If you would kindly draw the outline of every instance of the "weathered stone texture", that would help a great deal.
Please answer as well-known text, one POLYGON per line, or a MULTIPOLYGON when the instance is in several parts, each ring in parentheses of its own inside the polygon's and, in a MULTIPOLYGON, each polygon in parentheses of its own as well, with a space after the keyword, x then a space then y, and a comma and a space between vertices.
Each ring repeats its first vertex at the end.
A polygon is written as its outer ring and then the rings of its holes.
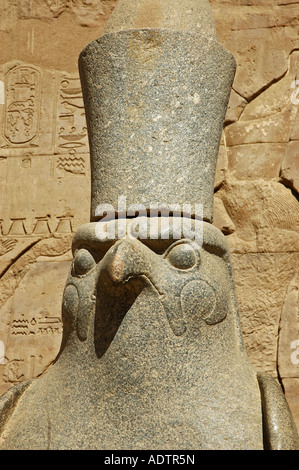
MULTIPOLYGON (((91 41, 99 37, 115 4, 115 0, 96 0, 16 1, 3 0, 0 6, 0 38, 1 42, 0 73, 0 276, 0 393, 15 383, 39 375, 56 356, 61 336, 60 304, 64 282, 71 261, 70 244, 74 231, 89 218, 90 197, 89 152, 83 103, 77 66, 78 54, 91 41)), ((214 223, 227 237, 231 250, 242 325, 246 344, 251 361, 258 370, 265 370, 282 382, 292 411, 299 427, 299 371, 298 264, 299 242, 299 81, 298 2, 289 0, 211 0, 219 42, 232 52, 237 62, 237 69, 221 142, 215 180, 214 223)))
POLYGON ((283 385, 298 426, 299 399, 298 376, 298 273, 299 229, 298 174, 299 154, 298 129, 298 72, 299 64, 298 45, 298 3, 278 1, 224 2, 213 1, 212 6, 214 10, 218 35, 228 49, 232 51, 237 62, 237 71, 227 115, 223 141, 226 148, 227 166, 223 173, 222 185, 217 181, 215 224, 227 235, 232 253, 242 326, 249 355, 255 367, 278 377, 283 385), (230 15, 220 16, 224 8, 231 8, 230 15))

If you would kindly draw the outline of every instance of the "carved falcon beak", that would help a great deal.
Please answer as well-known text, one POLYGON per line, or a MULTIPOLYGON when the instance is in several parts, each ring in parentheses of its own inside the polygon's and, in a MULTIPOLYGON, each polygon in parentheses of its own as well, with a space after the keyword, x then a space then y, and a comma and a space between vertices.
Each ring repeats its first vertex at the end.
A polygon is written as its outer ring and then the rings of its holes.
POLYGON ((164 309, 170 325, 175 335, 180 336, 184 334, 187 328, 187 319, 188 313, 198 315, 210 324, 215 322, 212 314, 217 303, 213 289, 205 280, 201 279, 199 273, 200 257, 199 250, 191 241, 181 240, 173 243, 162 256, 157 254, 139 240, 133 239, 125 239, 117 242, 105 256, 102 267, 115 285, 122 285, 135 278, 141 278, 157 292, 164 309))
MULTIPOLYGON (((130 302, 134 301, 133 297, 139 294, 145 285, 151 286, 156 292, 163 307, 169 323, 175 335, 180 336, 185 333, 188 324, 198 329, 198 321, 202 320, 207 324, 211 325, 223 320, 228 312, 224 309, 220 310, 215 308, 218 301, 223 292, 219 292, 219 284, 216 273, 213 281, 205 267, 205 262, 201 265, 201 256, 214 256, 206 253, 217 249, 207 247, 214 243, 223 258, 222 263, 225 262, 225 246, 221 248, 221 240, 217 238, 217 232, 213 233, 214 229, 208 224, 203 248, 189 239, 172 240, 172 239, 155 241, 148 239, 139 240, 127 234, 126 239, 99 241, 96 236, 94 224, 90 224, 81 230, 86 243, 87 238, 90 248, 103 253, 97 269, 99 278, 95 285, 102 286, 101 291, 109 290, 115 286, 117 290, 109 296, 109 311, 115 310, 115 316, 118 308, 115 296, 130 291, 130 302), (163 246, 163 253, 157 251, 157 246, 163 246), (134 284, 133 280, 143 280, 134 284), (137 285, 137 289, 131 289, 137 285), (106 287, 102 283, 106 283, 106 287)), ((81 235, 77 234, 74 240, 74 251, 80 246, 81 235)))

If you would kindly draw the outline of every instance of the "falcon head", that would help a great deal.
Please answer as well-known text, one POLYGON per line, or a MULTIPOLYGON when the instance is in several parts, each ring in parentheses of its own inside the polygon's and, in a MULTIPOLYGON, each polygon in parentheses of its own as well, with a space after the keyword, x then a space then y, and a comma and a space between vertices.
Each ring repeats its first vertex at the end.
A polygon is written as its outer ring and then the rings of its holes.
POLYGON ((95 348, 98 356, 102 355, 107 349, 126 314, 146 286, 156 293, 174 335, 197 334, 203 324, 212 325, 225 321, 230 311, 236 315, 236 301, 228 246, 224 235, 216 228, 209 223, 192 221, 193 225, 181 239, 174 239, 170 233, 168 238, 157 220, 153 222, 159 224, 158 237, 151 239, 148 232, 144 234, 141 229, 138 238, 132 235, 132 220, 121 221, 126 224, 125 236, 115 241, 115 230, 110 238, 108 229, 119 221, 106 222, 106 237, 98 237, 98 223, 90 223, 80 227, 73 240, 73 262, 64 292, 63 309, 64 335, 62 345, 63 350, 68 341, 76 341, 85 342, 95 348), (201 224, 202 235, 201 244, 194 240, 194 231, 196 223, 201 224))

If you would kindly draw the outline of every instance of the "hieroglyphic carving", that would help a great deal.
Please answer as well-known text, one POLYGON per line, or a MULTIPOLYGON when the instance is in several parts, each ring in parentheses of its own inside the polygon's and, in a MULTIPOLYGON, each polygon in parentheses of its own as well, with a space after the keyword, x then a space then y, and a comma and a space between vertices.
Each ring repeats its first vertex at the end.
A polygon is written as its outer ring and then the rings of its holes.
POLYGON ((9 362, 6 358, 5 363, 6 361, 4 369, 3 376, 5 382, 15 383, 24 380, 24 375, 23 371, 24 365, 24 360, 22 359, 14 359, 10 361, 9 362))
POLYGON ((37 316, 33 316, 30 318, 15 318, 12 322, 11 330, 11 334, 16 336, 19 335, 27 336, 40 334, 44 335, 51 334, 61 334, 62 330, 62 324, 60 318, 55 316, 51 316, 48 312, 43 312, 37 316))
POLYGON ((71 233, 73 232, 72 219, 74 217, 68 217, 62 216, 56 218, 60 220, 59 221, 55 231, 57 233, 71 233))
POLYGON ((13 249, 17 243, 17 240, 9 238, 4 238, 6 239, 0 239, 0 256, 7 253, 13 249))
POLYGON ((12 218, 11 221, 11 226, 9 230, 9 235, 19 236, 22 235, 26 235, 26 229, 24 224, 25 218, 12 218))
POLYGON ((51 230, 48 221, 48 217, 36 217, 36 223, 34 228, 33 231, 34 234, 43 235, 47 235, 51 233, 51 230))
POLYGON ((80 149, 81 152, 86 151, 87 139, 87 133, 84 108, 81 87, 79 77, 75 76, 70 76, 65 74, 61 78, 59 90, 58 113, 58 120, 57 124, 58 130, 58 136, 57 147, 61 150, 80 149))
POLYGON ((72 215, 62 215, 60 216, 56 216, 50 226, 50 216, 45 216, 35 217, 36 220, 32 230, 27 230, 25 226, 26 222, 26 218, 16 218, 10 219, 10 227, 4 238, 0 238, 0 256, 13 249, 17 242, 16 238, 26 236, 28 237, 33 236, 49 236, 53 233, 72 233, 73 231, 72 215))
POLYGON ((84 107, 80 81, 78 76, 63 74, 60 79, 58 94, 57 115, 57 127, 55 153, 59 155, 56 168, 74 174, 85 174, 85 161, 83 157, 77 154, 78 150, 80 154, 88 152, 88 141, 84 107))
MULTIPOLYGON (((4 84, 4 103, 0 108, 3 125, 0 134, 0 190, 0 275, 1 279, 0 300, 1 321, 0 326, 0 336, 5 348, 5 353, 0 352, 0 393, 13 383, 33 378, 42 373, 56 355, 60 347, 62 328, 60 317, 60 297, 56 303, 57 292, 62 293, 69 266, 69 252, 71 245, 71 236, 86 212, 83 205, 78 208, 77 201, 82 201, 89 176, 88 172, 89 164, 88 143, 81 85, 78 76, 14 60, 0 66, 0 79, 4 84), (35 268, 39 263, 32 263, 35 251, 44 244, 48 247, 44 249, 40 248, 40 256, 46 266, 47 261, 61 255, 65 258, 58 263, 49 263, 49 271, 53 270, 53 282, 35 280, 35 268), (19 285, 24 276, 30 284, 29 288, 19 285), (73 202, 74 180, 79 180, 73 202), (36 306, 34 298, 41 302, 47 298, 43 305, 36 306), (28 269, 31 273, 26 278, 28 269), (57 270, 59 279, 57 283, 57 270)), ((41 279, 45 275, 41 269, 41 279)))
MULTIPOLYGON (((61 293, 56 300, 52 293, 56 290, 60 292, 62 283, 69 268, 69 262, 55 262, 48 265, 46 261, 40 261, 29 266, 21 257, 19 261, 28 271, 24 278, 19 280, 18 285, 11 297, 7 299, 6 308, 4 304, 1 311, 3 315, 7 312, 7 319, 8 329, 2 331, 2 339, 5 334, 5 359, 3 369, 2 381, 9 384, 32 378, 43 372, 55 356, 60 347, 62 332, 62 322, 59 308, 61 301, 61 293), (29 284, 29 289, 24 291, 24 286, 29 284)), ((39 255, 43 254, 52 255, 50 246, 57 248, 60 238, 53 238, 51 243, 45 239, 47 250, 38 251, 39 255)), ((33 248, 29 255, 30 260, 33 255, 33 248)))
POLYGON ((63 155, 60 155, 57 162, 57 169, 61 169, 67 172, 69 172, 75 174, 85 174, 85 161, 83 157, 81 156, 76 155, 76 151, 72 148, 67 156, 63 155))
POLYGON ((11 359, 5 358, 3 377, 4 382, 14 384, 21 381, 31 379, 37 376, 42 373, 45 366, 45 358, 42 354, 35 355, 31 354, 28 358, 15 358, 11 359))
POLYGON ((88 139, 82 93, 80 80, 78 75, 40 68, 20 61, 13 61, 2 66, 0 70, 0 77, 5 85, 5 102, 3 108, 3 122, 2 135, 0 136, 1 158, 6 158, 10 156, 18 156, 22 159, 20 163, 21 167, 29 170, 34 167, 34 157, 41 155, 53 156, 53 162, 50 171, 49 178, 54 180, 55 167, 58 171, 57 178, 69 173, 76 175, 86 175, 86 161, 85 154, 88 154, 88 139), (38 129, 43 129, 42 133, 38 129))
POLYGON ((8 71, 5 78, 6 84, 5 122, 4 131, 4 136, 7 141, 12 144, 28 144, 34 140, 38 133, 40 97, 40 75, 39 71, 31 66, 17 66, 8 71))
POLYGON ((1 157, 6 158, 10 156, 18 156, 22 157, 22 168, 30 168, 32 157, 39 154, 48 155, 53 154, 53 145, 56 116, 55 111, 56 77, 60 74, 56 71, 42 68, 34 65, 17 60, 9 62, 0 66, 0 81, 4 82, 3 105, 3 124, 1 128, 0 139, 1 157))

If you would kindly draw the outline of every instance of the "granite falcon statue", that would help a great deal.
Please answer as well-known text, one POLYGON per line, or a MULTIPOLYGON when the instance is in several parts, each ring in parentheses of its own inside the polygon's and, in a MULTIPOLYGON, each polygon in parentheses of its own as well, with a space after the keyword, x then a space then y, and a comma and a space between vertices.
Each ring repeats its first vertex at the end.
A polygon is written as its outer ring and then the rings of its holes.
POLYGON ((213 182, 222 126, 235 69, 233 57, 218 44, 208 0, 120 0, 102 37, 89 45, 80 55, 80 68, 91 150, 91 222, 81 227, 73 238, 73 261, 63 296, 62 314, 64 329, 61 349, 55 361, 40 378, 16 385, 0 399, 0 449, 299 449, 299 440, 293 419, 281 389, 274 379, 253 369, 244 347, 240 325, 229 251, 225 236, 213 226, 213 182), (120 194, 124 193, 131 208, 130 216, 120 211, 109 219, 102 216, 113 209, 120 194), (154 216, 162 203, 177 210, 154 216), (203 220, 198 220, 196 208, 199 203, 203 206, 203 220), (136 215, 144 207, 143 218, 136 215), (137 210, 132 218, 132 204, 137 210))
POLYGON ((127 237, 122 240, 99 240, 96 236, 95 223, 84 225, 75 235, 73 243, 74 260, 64 293, 63 305, 64 336, 61 351, 56 361, 43 376, 30 382, 17 385, 2 397, 1 425, 2 429, 0 448, 13 449, 262 449, 294 449, 297 445, 295 426, 283 395, 275 380, 263 374, 256 374, 247 358, 240 329, 228 249, 224 235, 210 224, 204 222, 203 243, 201 249, 189 237, 179 240, 137 240, 130 236, 130 221, 127 221, 127 237))

